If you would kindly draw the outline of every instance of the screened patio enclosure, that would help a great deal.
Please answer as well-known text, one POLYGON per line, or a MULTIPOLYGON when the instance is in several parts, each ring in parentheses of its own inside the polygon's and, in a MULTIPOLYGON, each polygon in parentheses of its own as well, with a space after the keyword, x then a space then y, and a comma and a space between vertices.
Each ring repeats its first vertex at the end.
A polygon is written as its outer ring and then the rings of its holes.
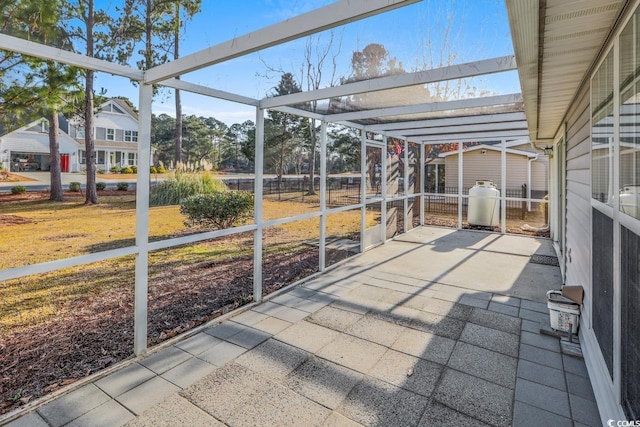
MULTIPOLYGON (((276 227, 297 225, 309 231, 305 241, 317 254, 317 263, 302 280, 327 271, 331 266, 424 223, 431 216, 438 215, 437 206, 447 211, 457 228, 468 226, 469 188, 465 181, 481 181, 490 178, 464 166, 477 156, 489 158, 494 152, 493 179, 498 195, 476 197, 483 200, 495 201, 499 207, 499 220, 493 230, 504 233, 508 230, 510 204, 543 211, 548 201, 531 196, 531 166, 543 154, 529 143, 522 95, 515 93, 448 99, 439 98, 426 88, 446 82, 511 72, 517 70, 514 56, 503 56, 419 71, 382 76, 286 95, 257 99, 189 82, 189 73, 210 67, 293 40, 416 3, 412 0, 344 0, 155 67, 143 71, 1 34, 0 48, 131 79, 139 83, 138 169, 135 219, 135 245, 40 263, 17 266, 0 271, 0 281, 11 280, 135 255, 134 318, 134 352, 139 355, 146 351, 150 260, 155 254, 188 245, 234 236, 251 243, 252 271, 244 272, 253 282, 252 300, 258 303, 269 290, 265 285, 264 264, 269 255, 270 234, 276 227), (256 110, 254 195, 255 201, 253 222, 237 227, 161 239, 150 239, 150 187, 151 127, 153 84, 250 106, 256 110), (319 194, 317 206, 303 213, 281 212, 276 215, 265 215, 265 114, 269 111, 278 111, 313 120, 318 124, 319 194), (327 173, 328 129, 331 125, 349 129, 359 135, 359 172, 347 182, 356 190, 348 197, 335 197, 342 183, 327 173), (455 173, 442 192, 438 185, 428 188, 427 165, 437 161, 444 152, 455 153, 455 173), (517 145, 528 146, 531 153, 520 167, 509 161, 517 145), (339 224, 352 221, 358 233, 341 233, 339 224), (517 170, 529 185, 525 188, 522 181, 510 182, 511 173, 517 170), (519 192, 508 192, 514 186, 519 192)), ((544 218, 530 226, 543 229, 549 222, 544 218)))

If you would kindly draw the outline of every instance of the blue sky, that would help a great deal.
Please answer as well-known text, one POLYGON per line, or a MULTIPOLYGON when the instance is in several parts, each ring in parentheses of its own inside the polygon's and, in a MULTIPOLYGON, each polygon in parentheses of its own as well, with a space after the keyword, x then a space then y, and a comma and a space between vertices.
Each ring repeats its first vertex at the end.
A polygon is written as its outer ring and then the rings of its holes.
MULTIPOLYGON (((416 4, 350 24, 335 30, 341 43, 336 72, 338 76, 348 76, 352 52, 363 48, 370 43, 380 43, 402 63, 405 70, 410 71, 424 67, 424 54, 429 52, 428 41, 432 42, 431 54, 451 56, 453 64, 513 54, 504 0, 451 1, 425 0, 416 4), (450 29, 448 41, 443 41, 446 28, 450 29)), ((202 10, 188 25, 181 43, 181 55, 183 56, 306 12, 330 3, 326 0, 261 0, 221 1, 203 0, 202 10)), ((306 39, 300 39, 183 76, 184 80, 255 98, 263 98, 277 83, 279 75, 268 72, 267 65, 299 75, 306 39)), ((255 110, 247 106, 208 98, 183 92, 183 113, 210 116, 230 124, 255 118, 255 110)), ((127 96, 137 104, 138 90, 128 80, 99 74, 95 87, 107 89, 107 96, 127 96)), ((476 80, 475 85, 495 93, 511 93, 520 91, 516 72, 511 72, 476 80)), ((164 90, 154 99, 154 114, 165 113, 175 115, 172 91, 164 90)), ((322 44, 329 38, 326 32, 319 36, 322 44)), ((115 4, 113 0, 104 0, 103 4, 115 4)), ((332 72, 328 68, 323 75, 328 75, 332 72)))

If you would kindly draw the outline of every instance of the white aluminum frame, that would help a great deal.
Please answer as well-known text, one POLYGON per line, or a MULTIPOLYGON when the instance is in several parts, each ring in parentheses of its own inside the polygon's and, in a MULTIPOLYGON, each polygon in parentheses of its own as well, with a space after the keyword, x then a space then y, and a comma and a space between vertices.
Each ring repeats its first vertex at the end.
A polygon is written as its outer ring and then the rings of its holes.
MULTIPOLYGON (((522 102, 521 94, 512 94, 327 115, 302 110, 288 105, 299 102, 414 85, 512 70, 516 69, 514 56, 507 56, 413 73, 387 77, 287 96, 259 100, 173 78, 221 62, 350 22, 414 3, 419 0, 343 0, 262 29, 153 68, 143 71, 9 36, 0 33, 0 48, 62 63, 132 79, 140 84, 138 155, 139 164, 137 182, 135 246, 0 271, 0 280, 7 280, 106 260, 128 255, 135 255, 134 338, 134 353, 140 355, 147 351, 147 314, 149 252, 249 231, 254 233, 253 293, 256 303, 262 300, 262 276, 263 228, 314 217, 320 219, 320 248, 319 271, 326 271, 326 218, 328 214, 361 208, 361 253, 366 249, 366 204, 381 203, 380 241, 386 242, 387 202, 400 199, 404 202, 405 232, 408 227, 408 197, 421 196, 420 219, 424 224, 424 180, 415 180, 420 189, 409 195, 408 138, 404 135, 405 183, 403 195, 389 198, 387 184, 387 139, 390 134, 402 136, 404 129, 419 127, 435 130, 442 126, 455 124, 453 118, 390 123, 388 129, 383 125, 372 125, 370 130, 382 135, 382 141, 369 141, 366 137, 368 126, 348 121, 430 112, 510 104, 522 102), (255 224, 153 242, 149 242, 149 177, 151 146, 152 83, 256 107, 256 135, 254 197, 255 224), (266 107, 285 112, 321 120, 320 147, 321 194, 319 211, 286 218, 264 221, 263 213, 264 113, 266 107), (326 154, 328 121, 345 124, 361 130, 361 198, 358 204, 329 209, 326 205, 326 154), (371 201, 366 198, 366 147, 368 143, 381 149, 381 197, 371 201)), ((483 132, 482 138, 492 138, 495 133, 507 138, 516 132, 511 126, 522 121, 522 112, 490 114, 484 118, 459 118, 463 124, 456 129, 469 138, 495 123, 492 132, 483 132)), ((420 145, 421 175, 424 175, 424 144, 429 137, 409 139, 420 145)), ((458 227, 462 226, 462 183, 460 179, 458 196, 459 214, 458 227)), ((419 132, 405 129, 408 136, 419 132)), ((459 148, 462 155, 462 141, 459 148)))

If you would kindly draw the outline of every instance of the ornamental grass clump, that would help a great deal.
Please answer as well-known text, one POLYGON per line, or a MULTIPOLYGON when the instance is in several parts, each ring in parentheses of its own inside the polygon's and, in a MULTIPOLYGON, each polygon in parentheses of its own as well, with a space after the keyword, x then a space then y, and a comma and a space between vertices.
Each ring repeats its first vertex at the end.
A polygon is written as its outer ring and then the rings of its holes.
POLYGON ((159 183, 151 188, 150 197, 150 206, 161 206, 178 205, 183 200, 191 196, 202 194, 209 194, 228 190, 227 186, 220 180, 213 178, 209 173, 191 174, 186 174, 178 172, 159 183))
POLYGON ((254 198, 252 194, 247 192, 233 191, 215 191, 208 194, 201 194, 188 197, 181 202, 180 212, 188 218, 184 222, 187 227, 197 227, 209 229, 225 229, 242 224, 252 217, 254 205, 254 198))

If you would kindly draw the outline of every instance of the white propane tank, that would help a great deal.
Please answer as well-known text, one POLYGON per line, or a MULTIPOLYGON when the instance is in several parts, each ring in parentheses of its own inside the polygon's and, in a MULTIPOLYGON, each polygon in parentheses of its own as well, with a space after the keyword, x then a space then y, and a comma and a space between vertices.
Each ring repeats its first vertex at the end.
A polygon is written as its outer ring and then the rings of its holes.
POLYGON ((500 203, 499 202, 500 193, 492 181, 476 181, 476 183, 469 191, 469 196, 468 211, 467 215, 469 224, 479 226, 489 226, 491 227, 498 226, 500 217, 499 210, 500 203))
POLYGON ((625 185, 622 190, 620 196, 620 205, 622 212, 636 218, 640 218, 640 185, 625 185))

